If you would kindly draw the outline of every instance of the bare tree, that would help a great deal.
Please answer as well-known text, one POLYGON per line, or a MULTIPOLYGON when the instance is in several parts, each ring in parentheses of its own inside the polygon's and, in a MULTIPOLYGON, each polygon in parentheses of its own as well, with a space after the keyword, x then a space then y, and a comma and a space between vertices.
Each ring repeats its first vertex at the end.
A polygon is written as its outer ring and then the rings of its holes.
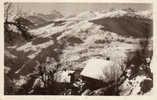
POLYGON ((24 15, 26 15, 23 11, 21 7, 18 6, 13 4, 14 3, 9 2, 5 2, 7 3, 4 3, 4 18, 5 16, 4 26, 5 32, 10 33, 8 34, 12 34, 14 32, 10 32, 10 28, 9 25, 13 25, 13 26, 17 27, 17 28, 21 33, 22 37, 24 37, 26 41, 28 41, 32 39, 32 37, 29 33, 28 31, 29 25, 33 25, 33 23, 32 23, 27 19, 26 19, 24 15), (16 6, 16 11, 15 9, 16 6), (11 20, 8 19, 13 19, 11 20))
POLYGON ((7 2, 5 3, 4 4, 4 12, 5 22, 8 22, 8 18, 10 14, 11 10, 12 6, 13 7, 12 3, 7 2))
POLYGON ((12 15, 14 15, 14 17, 15 18, 11 18, 14 20, 20 17, 26 17, 23 15, 27 15, 28 14, 24 13, 22 7, 21 7, 17 5, 16 6, 12 3, 11 2, 7 2, 5 3, 4 4, 4 12, 5 22, 8 22, 9 17, 11 17, 12 16, 13 17, 12 15))

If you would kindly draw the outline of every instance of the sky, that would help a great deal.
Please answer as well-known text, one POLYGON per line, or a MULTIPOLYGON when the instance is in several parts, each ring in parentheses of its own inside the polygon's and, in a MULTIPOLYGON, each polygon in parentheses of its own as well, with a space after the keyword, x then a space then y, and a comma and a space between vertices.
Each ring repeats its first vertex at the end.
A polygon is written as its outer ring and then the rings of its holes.
POLYGON ((148 3, 147 4, 141 3, 135 3, 137 4, 133 3, 16 3, 15 2, 14 7, 18 7, 23 10, 23 11, 28 13, 32 12, 41 13, 48 13, 54 10, 56 10, 60 12, 65 16, 71 15, 74 14, 78 14, 85 11, 89 11, 90 9, 90 11, 103 10, 107 10, 113 8, 123 9, 128 8, 132 8, 136 10, 144 10, 151 9, 152 5, 148 3))

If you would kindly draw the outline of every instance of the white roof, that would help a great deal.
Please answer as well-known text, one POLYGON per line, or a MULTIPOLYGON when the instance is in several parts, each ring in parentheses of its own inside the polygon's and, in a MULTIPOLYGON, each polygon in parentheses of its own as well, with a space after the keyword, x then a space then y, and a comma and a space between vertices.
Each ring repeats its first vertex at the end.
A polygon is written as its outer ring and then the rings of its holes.
POLYGON ((116 64, 115 64, 111 61, 106 60, 102 59, 97 59, 93 58, 95 59, 91 59, 87 61, 86 65, 81 73, 82 76, 84 76, 95 79, 101 80, 105 82, 110 82, 108 81, 114 80, 120 76, 122 72, 120 68, 121 67, 116 66, 116 64))

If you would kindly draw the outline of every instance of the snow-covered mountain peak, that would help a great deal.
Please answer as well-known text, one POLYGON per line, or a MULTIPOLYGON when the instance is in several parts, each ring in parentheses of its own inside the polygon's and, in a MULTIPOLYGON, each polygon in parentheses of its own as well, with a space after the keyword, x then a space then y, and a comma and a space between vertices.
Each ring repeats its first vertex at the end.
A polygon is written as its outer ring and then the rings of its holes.
POLYGON ((138 15, 144 18, 154 19, 153 18, 153 11, 151 10, 143 10, 145 11, 140 11, 136 12, 136 15, 138 15))

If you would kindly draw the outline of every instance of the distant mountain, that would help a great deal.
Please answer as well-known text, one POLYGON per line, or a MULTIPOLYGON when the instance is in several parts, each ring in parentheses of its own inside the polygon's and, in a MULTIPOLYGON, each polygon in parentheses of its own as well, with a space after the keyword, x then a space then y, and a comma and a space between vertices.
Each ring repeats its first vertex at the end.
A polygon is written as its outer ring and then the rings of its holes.
POLYGON ((138 15, 144 18, 154 19, 153 18, 153 11, 151 10, 147 10, 143 11, 140 11, 136 12, 136 15, 138 15))
POLYGON ((125 16, 117 15, 120 17, 115 16, 118 18, 112 17, 104 17, 92 20, 89 22, 92 22, 96 24, 101 25, 103 26, 102 30, 107 31, 109 31, 114 32, 123 36, 132 36, 137 38, 138 37, 144 38, 145 37, 151 37, 152 35, 152 21, 149 19, 138 18, 129 16, 125 16))
POLYGON ((47 14, 38 13, 27 17, 27 19, 31 21, 33 23, 34 23, 36 27, 34 28, 38 27, 41 27, 46 25, 50 23, 52 23, 53 20, 60 18, 64 17, 63 16, 61 13, 55 10, 52 10, 54 11, 50 11, 52 12, 47 14))
POLYGON ((137 11, 133 9, 129 8, 131 9, 127 8, 129 9, 112 9, 108 11, 102 12, 97 16, 94 18, 93 19, 108 18, 113 18, 111 17, 115 18, 125 16, 131 17, 142 18, 150 19, 151 16, 152 18, 152 11, 150 10, 141 11, 137 11))
POLYGON ((51 12, 47 14, 43 14, 39 13, 35 16, 37 16, 47 21, 51 21, 55 19, 63 17, 63 15, 59 12, 55 10, 51 11, 51 12))

